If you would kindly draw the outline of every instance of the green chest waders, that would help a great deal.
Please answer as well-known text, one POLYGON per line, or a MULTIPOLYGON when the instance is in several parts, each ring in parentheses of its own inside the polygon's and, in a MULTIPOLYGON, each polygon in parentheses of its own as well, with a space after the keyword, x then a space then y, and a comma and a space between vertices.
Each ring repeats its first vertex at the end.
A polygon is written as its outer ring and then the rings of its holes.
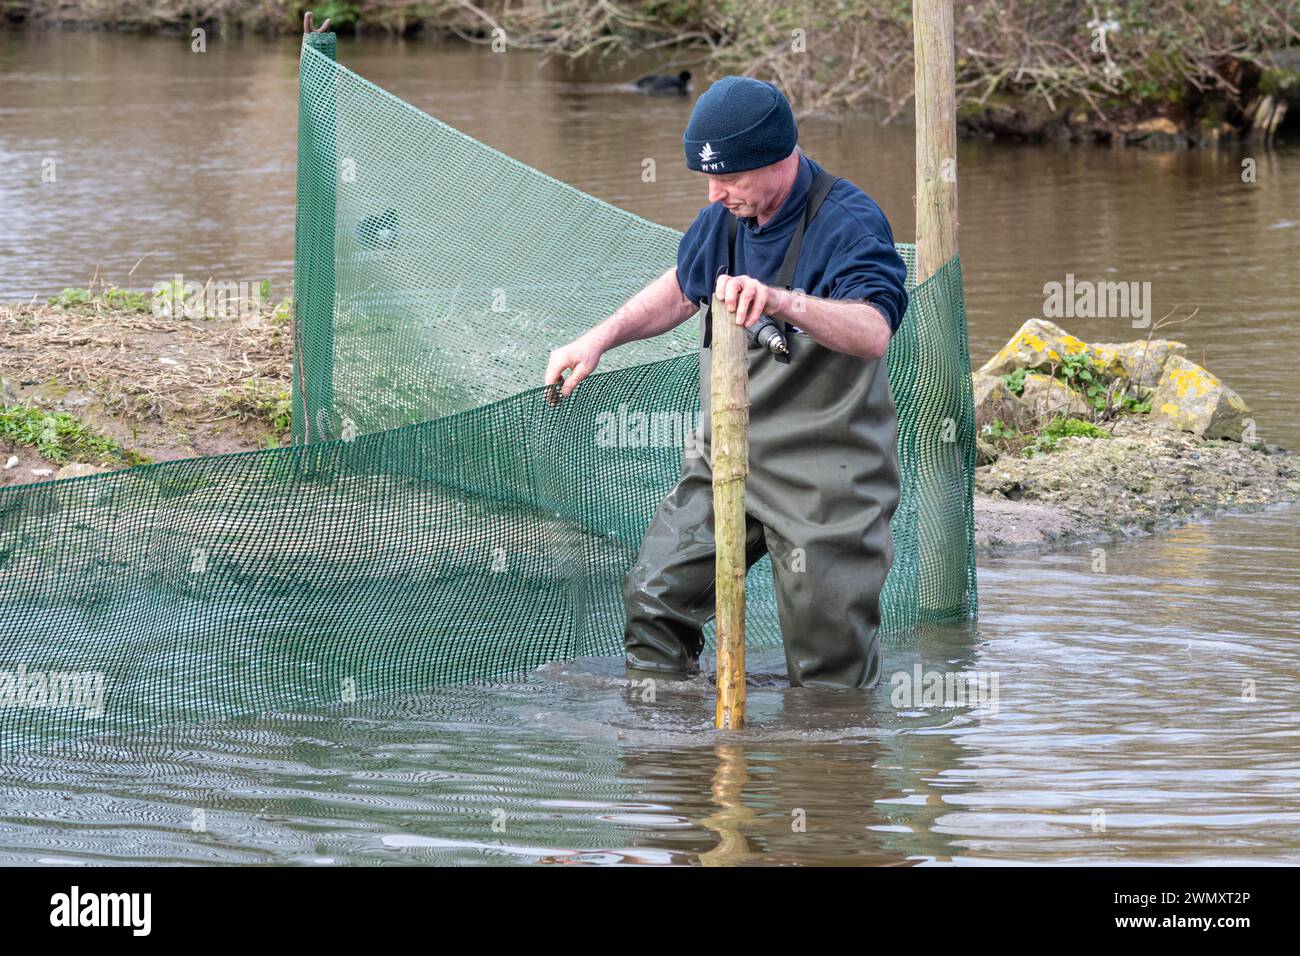
MULTIPOLYGON (((750 399, 749 460, 746 494, 748 566, 771 554, 778 614, 791 686, 871 687, 880 679, 880 595, 894 555, 889 524, 899 502, 898 423, 885 359, 867 360, 826 348, 786 326, 789 355, 779 357, 751 340, 747 351, 750 399)), ((680 678, 696 672, 704 641, 702 627, 714 615, 715 577, 711 474, 710 317, 706 317, 701 356, 701 441, 684 453, 681 478, 654 515, 624 586, 626 663, 631 672, 680 678)), ((790 288, 804 232, 836 179, 823 171, 810 188, 808 203, 774 285, 790 288)))

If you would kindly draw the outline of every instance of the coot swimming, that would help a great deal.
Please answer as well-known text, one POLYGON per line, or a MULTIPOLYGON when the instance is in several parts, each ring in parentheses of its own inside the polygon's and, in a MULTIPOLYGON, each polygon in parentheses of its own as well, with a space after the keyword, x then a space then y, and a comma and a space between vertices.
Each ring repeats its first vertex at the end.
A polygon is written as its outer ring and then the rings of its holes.
POLYGON ((689 89, 689 82, 692 74, 688 71, 682 71, 676 76, 658 75, 651 74, 637 79, 634 84, 638 91, 653 95, 685 94, 689 89))

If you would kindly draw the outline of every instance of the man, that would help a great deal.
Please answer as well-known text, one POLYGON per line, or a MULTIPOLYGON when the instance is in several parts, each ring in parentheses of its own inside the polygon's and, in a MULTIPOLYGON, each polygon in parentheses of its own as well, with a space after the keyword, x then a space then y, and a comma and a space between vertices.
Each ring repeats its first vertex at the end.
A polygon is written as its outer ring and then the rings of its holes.
MULTIPOLYGON (((669 331, 696 313, 717 292, 748 328, 766 314, 783 326, 790 348, 784 356, 751 341, 747 353, 750 388, 750 470, 746 485, 748 563, 771 553, 780 624, 791 686, 871 687, 879 680, 879 597, 894 554, 889 524, 898 503, 897 419, 884 354, 907 309, 906 271, 883 213, 867 195, 846 180, 833 178, 798 149, 796 125, 789 103, 774 84, 728 75, 712 85, 696 103, 683 138, 687 165, 708 178, 710 199, 680 242, 677 265, 644 288, 609 318, 551 355, 545 380, 568 394, 593 370, 606 349, 669 331)), ((682 679, 698 673, 704 625, 713 614, 715 575, 710 458, 710 315, 701 352, 702 455, 684 454, 681 479, 657 510, 624 586, 626 663, 629 676, 682 679)))

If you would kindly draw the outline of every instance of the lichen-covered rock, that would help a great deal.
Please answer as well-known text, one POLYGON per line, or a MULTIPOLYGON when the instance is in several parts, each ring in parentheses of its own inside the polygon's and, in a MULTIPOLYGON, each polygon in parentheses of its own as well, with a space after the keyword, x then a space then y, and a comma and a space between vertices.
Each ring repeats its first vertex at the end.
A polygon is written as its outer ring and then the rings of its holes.
POLYGON ((1253 441, 1244 421, 1251 413, 1245 402, 1211 373, 1184 358, 1185 344, 1169 340, 1085 344, 1048 321, 1031 320, 972 377, 980 432, 976 439, 975 500, 977 545, 985 549, 1004 545, 1039 544, 1153 529, 1223 509, 1300 500, 1300 457, 1282 448, 1253 441), (1057 440, 1054 451, 1032 455, 998 453, 999 444, 983 434, 983 426, 998 419, 1026 433, 1039 429, 1057 411, 1090 420, 1094 417, 1084 396, 1046 374, 1026 374, 1024 395, 1016 397, 999 377, 1022 367, 1045 371, 1067 356, 1086 351, 1105 376, 1117 376, 1129 395, 1152 403, 1151 415, 1122 414, 1106 421, 1107 441, 1072 435, 1057 440))
POLYGON ((1007 374, 1021 367, 1045 371, 1053 365, 1059 365, 1065 356, 1086 352, 1087 345, 1054 323, 1044 319, 1028 319, 1002 349, 978 370, 981 374, 997 376, 1007 374))
POLYGON ((1159 383, 1165 363, 1171 355, 1186 352, 1186 344, 1166 339, 1152 339, 1148 343, 1145 339, 1122 343, 1093 343, 1087 347, 1093 362, 1105 375, 1126 377, 1136 385, 1155 386, 1159 383))
POLYGON ((1077 417, 1091 419, 1093 410, 1085 398, 1060 380, 1048 375, 1035 373, 1024 376, 1024 387, 1020 399, 1031 411, 1038 423, 1045 424, 1058 414, 1068 417, 1077 417))
POLYGON ((981 429, 995 421, 1001 421, 1019 428, 1031 415, 1031 410, 1021 399, 1012 393, 1001 378, 976 372, 972 376, 975 414, 977 430, 981 429))
POLYGON ((56 480, 60 479, 75 478, 105 473, 108 469, 85 463, 72 463, 62 467, 53 475, 56 480))
POLYGON ((1220 438, 1241 441, 1244 428, 1243 420, 1250 415, 1250 408, 1239 395, 1206 369, 1175 354, 1166 361, 1162 377, 1152 400, 1151 421, 1192 433, 1203 438, 1220 438))

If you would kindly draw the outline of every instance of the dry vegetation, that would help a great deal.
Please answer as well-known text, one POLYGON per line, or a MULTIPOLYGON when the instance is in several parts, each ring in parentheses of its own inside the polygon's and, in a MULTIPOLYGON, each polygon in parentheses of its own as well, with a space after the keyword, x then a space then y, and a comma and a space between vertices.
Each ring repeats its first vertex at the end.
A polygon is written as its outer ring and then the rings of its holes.
MULTIPOLYGON (((1300 5, 1293 0, 1130 0, 1101 4, 1086 0, 973 0, 955 3, 959 95, 968 127, 1036 136, 1070 116, 1087 118, 1092 139, 1154 115, 1171 118, 1184 131, 1203 126, 1248 128, 1264 95, 1300 100, 1295 53, 1300 45, 1300 5)), ((310 6, 341 31, 453 34, 477 42, 492 42, 494 29, 504 30, 510 46, 573 58, 611 58, 616 62, 656 55, 664 71, 688 67, 708 75, 738 73, 774 79, 787 91, 801 113, 870 106, 888 119, 906 113, 912 84, 911 0, 660 0, 431 0, 322 0, 310 6)), ((0 8, 9 19, 37 23, 78 23, 141 29, 187 29, 191 26, 285 32, 298 30, 304 4, 271 0, 0 0, 0 8)))
POLYGON ((53 302, 0 306, 0 373, 7 391, 2 400, 12 425, 0 440, 0 457, 18 462, 0 472, 0 485, 49 477, 31 472, 73 461, 117 465, 247 450, 288 440, 290 340, 288 308, 268 306, 231 318, 205 319, 154 315, 147 297, 95 282, 89 290, 67 290, 53 302), (12 440, 25 419, 53 434, 56 413, 73 417, 77 428, 60 429, 85 440, 70 444, 50 441, 47 448, 12 440), (106 438, 116 451, 91 441, 106 438))

